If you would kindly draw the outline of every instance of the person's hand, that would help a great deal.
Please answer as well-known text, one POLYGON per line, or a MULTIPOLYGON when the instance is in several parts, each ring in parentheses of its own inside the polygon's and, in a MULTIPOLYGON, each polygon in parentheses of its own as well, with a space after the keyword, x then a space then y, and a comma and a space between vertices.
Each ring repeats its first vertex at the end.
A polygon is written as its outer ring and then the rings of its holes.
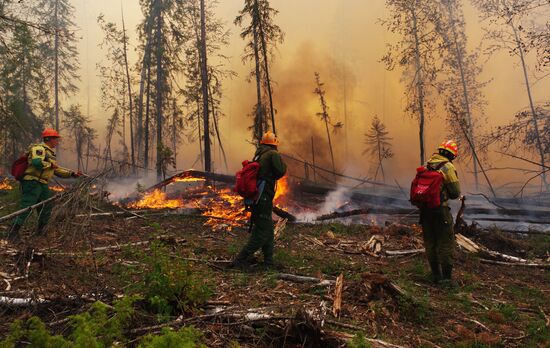
POLYGON ((78 172, 72 172, 71 176, 75 178, 78 178, 84 176, 84 174, 80 171, 76 171, 78 172))

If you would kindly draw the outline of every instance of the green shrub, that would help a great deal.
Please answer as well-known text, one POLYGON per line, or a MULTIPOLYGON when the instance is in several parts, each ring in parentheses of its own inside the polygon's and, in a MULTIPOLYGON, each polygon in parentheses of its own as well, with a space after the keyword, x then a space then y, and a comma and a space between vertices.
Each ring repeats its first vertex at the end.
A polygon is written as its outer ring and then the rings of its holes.
POLYGON ((0 346, 8 348, 20 346, 17 344, 22 341, 29 342, 29 347, 46 348, 71 347, 94 348, 111 347, 114 342, 126 342, 123 333, 124 328, 128 325, 134 313, 133 304, 136 299, 135 297, 127 297, 115 302, 112 308, 99 301, 93 304, 89 311, 69 317, 72 330, 67 339, 61 336, 52 335, 46 328, 43 322, 37 317, 32 317, 25 322, 17 321, 12 324, 10 333, 4 341, 0 342, 0 346))
POLYGON ((178 331, 174 331, 169 328, 164 328, 160 335, 146 335, 138 347, 141 348, 171 348, 175 347, 182 348, 206 348, 205 344, 201 343, 202 333, 192 326, 182 328, 178 331))
POLYGON ((141 269, 133 271, 133 275, 137 275, 143 278, 137 281, 134 280, 128 288, 129 293, 142 295, 153 311, 163 317, 173 314, 176 310, 185 311, 202 304, 208 300, 212 293, 212 287, 205 269, 199 273, 194 271, 186 261, 170 256, 170 250, 160 242, 153 242, 149 253, 138 254, 139 262, 143 265, 141 269))
POLYGON ((350 348, 370 348, 371 344, 367 341, 364 334, 360 332, 359 332, 348 342, 347 347, 350 348))

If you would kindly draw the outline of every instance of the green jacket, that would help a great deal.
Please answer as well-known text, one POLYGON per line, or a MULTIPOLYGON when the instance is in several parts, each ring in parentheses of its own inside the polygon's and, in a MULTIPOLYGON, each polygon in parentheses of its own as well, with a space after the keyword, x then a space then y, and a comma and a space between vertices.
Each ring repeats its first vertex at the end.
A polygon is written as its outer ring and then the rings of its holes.
POLYGON ((460 186, 456 169, 452 163, 445 157, 436 153, 434 153, 427 163, 427 167, 431 169, 437 168, 441 163, 446 163, 438 170, 443 176, 442 201, 443 206, 448 206, 448 199, 457 199, 460 195, 460 186))
POLYGON ((48 182, 54 175, 65 178, 71 177, 73 173, 71 170, 60 167, 57 165, 55 152, 50 147, 43 143, 39 144, 34 144, 29 147, 28 166, 22 179, 27 181, 34 180, 47 185, 48 182))
POLYGON ((261 144, 258 148, 254 156, 254 160, 260 164, 260 169, 258 175, 258 179, 267 181, 264 190, 269 196, 273 197, 275 193, 275 189, 276 181, 285 175, 287 168, 286 164, 283 161, 281 156, 274 146, 261 144))

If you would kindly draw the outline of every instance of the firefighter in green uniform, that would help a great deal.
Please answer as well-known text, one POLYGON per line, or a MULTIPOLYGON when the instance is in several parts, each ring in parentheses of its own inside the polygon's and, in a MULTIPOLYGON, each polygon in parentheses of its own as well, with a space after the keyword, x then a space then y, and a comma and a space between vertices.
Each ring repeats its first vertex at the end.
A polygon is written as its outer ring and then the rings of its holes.
MULTIPOLYGON (((79 177, 83 175, 81 172, 75 172, 61 167, 57 165, 54 149, 58 146, 61 137, 58 132, 50 128, 43 130, 42 136, 43 142, 39 144, 34 144, 30 146, 28 153, 28 166, 21 181, 21 189, 22 193, 21 204, 21 209, 31 206, 52 197, 52 193, 48 186, 48 182, 54 175, 62 178, 75 177, 79 177)), ((37 236, 45 233, 46 229, 51 213, 53 207, 51 203, 47 203, 37 208, 38 216, 38 227, 36 231, 37 236)), ((31 212, 31 210, 17 217, 8 234, 8 239, 17 240, 20 238, 19 231, 31 212)))
POLYGON ((443 176, 443 186, 441 192, 441 207, 433 209, 421 208, 420 217, 420 221, 423 231, 423 236, 427 257, 431 270, 434 282, 438 283, 440 281, 450 282, 453 268, 454 238, 453 223, 453 219, 448 202, 449 199, 457 199, 460 195, 460 187, 456 170, 452 162, 458 156, 458 145, 453 141, 449 140, 442 143, 438 149, 438 153, 434 153, 427 163, 427 168, 433 170, 437 168, 443 176))
POLYGON ((255 252, 261 248, 264 258, 264 264, 266 268, 273 266, 274 232, 274 227, 272 218, 273 202, 277 180, 283 177, 286 172, 286 165, 283 161, 277 149, 279 142, 275 134, 271 132, 266 132, 263 136, 254 157, 254 161, 257 161, 261 165, 258 174, 258 182, 260 194, 256 204, 252 206, 252 215, 251 219, 252 227, 251 235, 247 243, 232 263, 232 267, 244 267, 248 265, 247 259, 252 256, 255 252))

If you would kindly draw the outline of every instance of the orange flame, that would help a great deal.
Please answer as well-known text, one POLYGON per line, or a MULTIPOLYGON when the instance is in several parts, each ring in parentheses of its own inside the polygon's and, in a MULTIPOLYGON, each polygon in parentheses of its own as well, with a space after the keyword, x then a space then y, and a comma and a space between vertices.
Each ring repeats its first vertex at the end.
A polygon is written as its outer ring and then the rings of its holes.
POLYGON ((64 190, 66 189, 61 186, 56 185, 48 187, 53 191, 57 192, 61 192, 66 191, 64 190))
POLYGON ((144 209, 148 208, 155 209, 169 208, 173 209, 182 207, 184 205, 182 200, 178 199, 167 199, 166 194, 159 189, 157 189, 152 192, 145 194, 141 200, 137 202, 129 204, 129 208, 140 209, 144 209))
POLYGON ((9 190, 13 189, 13 188, 8 178, 4 178, 0 183, 0 190, 9 190))
POLYGON ((274 203, 277 204, 282 204, 285 202, 287 194, 288 194, 290 190, 289 187, 288 178, 289 177, 285 176, 284 177, 280 179, 277 181, 276 190, 274 198, 274 203))
POLYGON ((207 181, 203 178, 191 177, 185 177, 181 178, 176 178, 172 181, 175 182, 202 182, 207 181))

